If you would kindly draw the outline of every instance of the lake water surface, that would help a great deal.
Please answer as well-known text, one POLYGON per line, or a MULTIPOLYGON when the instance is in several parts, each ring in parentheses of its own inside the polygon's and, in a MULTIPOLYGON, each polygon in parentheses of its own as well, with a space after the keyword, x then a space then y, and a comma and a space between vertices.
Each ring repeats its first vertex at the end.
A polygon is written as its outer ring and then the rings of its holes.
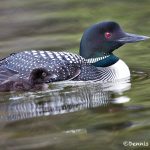
MULTIPOLYGON (((114 150, 119 149, 150 149, 150 65, 149 61, 150 55, 150 40, 138 43, 125 45, 114 53, 128 64, 132 74, 131 79, 114 83, 82 82, 60 82, 51 84, 48 91, 13 93, 0 93, 0 150, 41 150, 89 150, 110 149, 114 150), (141 142, 141 146, 136 144, 141 142)), ((6 1, 0 1, 0 58, 4 57, 11 53, 29 49, 58 50, 63 50, 78 53, 80 39, 84 30, 92 24, 104 20, 113 20, 119 22, 125 31, 150 36, 150 8, 150 1, 146 0, 140 1, 132 0, 113 0, 108 2, 101 0, 82 0, 58 0, 60 1, 48 0, 27 1, 19 0, 6 1)))

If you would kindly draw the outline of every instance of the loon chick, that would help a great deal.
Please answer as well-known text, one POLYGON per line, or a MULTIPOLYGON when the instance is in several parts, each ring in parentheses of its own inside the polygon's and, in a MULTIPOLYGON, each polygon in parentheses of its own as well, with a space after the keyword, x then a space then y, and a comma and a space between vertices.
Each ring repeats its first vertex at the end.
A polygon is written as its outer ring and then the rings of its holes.
MULTIPOLYGON (((27 79, 20 78, 18 74, 12 74, 12 76, 8 77, 8 79, 2 82, 1 81, 0 88, 0 92, 9 91, 23 91, 34 90, 32 91, 37 90, 44 90, 48 89, 48 85, 45 83, 49 82, 49 78, 51 78, 51 76, 47 70, 48 69, 42 68, 36 68, 38 69, 33 69, 33 70, 30 74, 29 78, 27 79)), ((6 75, 3 75, 3 77, 7 78, 6 77, 6 75)), ((0 76, 2 77, 2 75, 0 76)))
POLYGON ((114 50, 120 47, 126 43, 131 43, 145 40, 150 38, 146 36, 137 35, 124 32, 117 22, 108 21, 106 22, 101 22, 96 24, 92 26, 84 32, 80 44, 80 55, 64 52, 39 51, 35 50, 25 51, 16 53, 9 56, 5 58, 0 61, 0 81, 4 79, 1 74, 9 74, 10 72, 19 76, 19 78, 28 79, 32 71, 36 68, 46 68, 50 75, 49 82, 68 80, 84 81, 93 80, 109 81, 126 78, 130 77, 130 72, 128 66, 121 60, 116 56, 113 53, 114 50))

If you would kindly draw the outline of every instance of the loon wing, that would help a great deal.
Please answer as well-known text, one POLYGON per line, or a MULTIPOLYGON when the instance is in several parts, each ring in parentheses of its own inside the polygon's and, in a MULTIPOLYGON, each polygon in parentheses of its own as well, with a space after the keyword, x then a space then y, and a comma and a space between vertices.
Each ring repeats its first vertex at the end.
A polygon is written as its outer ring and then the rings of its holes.
POLYGON ((19 74, 19 77, 26 79, 29 78, 30 75, 33 70, 39 68, 44 68, 48 70, 48 71, 51 75, 49 82, 52 82, 66 80, 71 80, 75 78, 80 74, 81 70, 81 63, 85 62, 83 61, 81 57, 75 54, 73 54, 62 52, 39 51, 37 51, 33 50, 31 51, 25 51, 13 54, 8 57, 5 58, 0 61, 0 65, 5 71, 5 73, 1 74, 1 80, 7 79, 7 76, 11 76, 14 74, 19 74))
POLYGON ((17 71, 14 71, 8 68, 3 67, 5 66, 0 66, 0 83, 4 83, 2 82, 6 81, 11 77, 17 77, 19 75, 17 71))
POLYGON ((73 76, 69 79, 67 80, 72 80, 78 77, 81 73, 81 69, 77 69, 73 76))

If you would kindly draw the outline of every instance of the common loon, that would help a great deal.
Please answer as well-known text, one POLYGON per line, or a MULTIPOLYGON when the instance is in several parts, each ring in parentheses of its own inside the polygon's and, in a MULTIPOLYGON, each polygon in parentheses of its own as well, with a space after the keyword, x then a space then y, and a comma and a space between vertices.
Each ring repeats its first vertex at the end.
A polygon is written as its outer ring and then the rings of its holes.
POLYGON ((94 25, 87 29, 84 33, 81 40, 80 45, 80 56, 76 54, 65 52, 57 52, 37 50, 33 50, 14 53, 7 57, 2 59, 0 62, 0 84, 4 83, 5 80, 10 81, 13 77, 17 76, 22 79, 27 79, 27 81, 31 81, 29 79, 34 69, 45 68, 50 75, 49 75, 47 80, 42 82, 53 82, 67 80, 85 81, 92 80, 109 81, 121 79, 130 77, 130 72, 128 67, 123 61, 113 54, 113 51, 126 43, 131 43, 145 40, 150 38, 145 36, 127 33, 122 30, 118 23, 111 21, 106 22, 101 22, 94 25))
MULTIPOLYGON (((47 70, 48 69, 43 68, 39 68, 37 69, 33 69, 31 73, 30 74, 29 78, 26 79, 20 78, 19 74, 16 74, 11 76, 6 80, 2 82, 1 82, 0 86, 0 90, 1 92, 6 91, 27 91, 32 89, 33 91, 36 90, 44 90, 48 89, 48 85, 46 84, 45 83, 49 81, 49 79, 51 76, 47 70)), ((5 74, 3 74, 3 77, 5 77, 5 74)), ((1 75, 2 77, 2 74, 1 75)))

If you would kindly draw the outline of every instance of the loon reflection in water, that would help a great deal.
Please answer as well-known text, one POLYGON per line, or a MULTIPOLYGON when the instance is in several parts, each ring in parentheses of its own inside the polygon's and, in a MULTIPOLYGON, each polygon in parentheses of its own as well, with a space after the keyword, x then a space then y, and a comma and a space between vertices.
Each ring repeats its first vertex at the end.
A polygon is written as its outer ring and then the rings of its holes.
MULTIPOLYGON (((95 80, 106 81, 111 81, 123 79, 130 77, 130 72, 128 66, 121 60, 113 54, 113 51, 126 43, 130 43, 137 42, 149 39, 149 37, 140 35, 130 34, 123 31, 119 25, 115 22, 107 21, 109 22, 104 22, 98 23, 92 26, 84 32, 80 44, 80 56, 75 54, 65 52, 61 52, 39 51, 35 50, 25 51, 10 55, 10 56, 5 58, 0 61, 0 87, 0 91, 6 91, 19 90, 16 88, 10 88, 6 86, 13 82, 11 85, 15 85, 15 83, 19 81, 13 79, 18 75, 18 80, 25 81, 32 85, 30 89, 26 89, 23 85, 24 90, 29 90, 32 88, 36 87, 36 84, 39 84, 37 78, 35 78, 34 83, 35 84, 31 84, 29 79, 32 74, 33 69, 42 68, 46 69, 49 74, 48 79, 42 82, 52 82, 68 80, 83 81, 95 80)), ((38 79, 41 78, 41 76, 38 76, 38 79)), ((15 87, 11 86, 9 87, 15 87)))
MULTIPOLYGON (((0 109, 0 120, 7 120, 9 121, 14 120, 18 120, 41 116, 54 115, 64 114, 72 112, 75 112, 87 109, 98 107, 103 107, 108 108, 108 111, 116 111, 115 109, 108 107, 112 104, 117 103, 121 104, 126 102, 130 100, 130 98, 126 97, 121 94, 122 92, 127 90, 130 89, 130 85, 129 80, 125 80, 116 83, 110 82, 112 83, 103 84, 91 82, 77 82, 79 83, 72 81, 68 82, 56 83, 52 84, 53 86, 50 91, 35 93, 28 93, 30 92, 19 94, 17 97, 16 93, 12 94, 11 98, 7 101, 1 102, 0 109), (74 86, 72 86, 73 84, 74 82, 74 86)), ((120 105, 118 105, 120 110, 121 109, 120 105)))

